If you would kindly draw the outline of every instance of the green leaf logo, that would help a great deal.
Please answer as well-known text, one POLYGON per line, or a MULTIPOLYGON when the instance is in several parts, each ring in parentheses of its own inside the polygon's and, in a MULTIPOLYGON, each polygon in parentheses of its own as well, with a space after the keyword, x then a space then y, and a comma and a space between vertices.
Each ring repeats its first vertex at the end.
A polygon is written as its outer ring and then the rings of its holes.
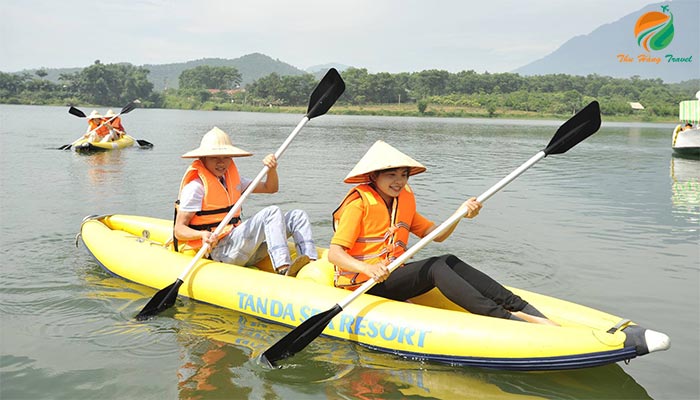
POLYGON ((661 6, 663 12, 652 11, 644 14, 637 20, 634 29, 634 34, 637 40, 638 45, 647 51, 655 50, 656 51, 666 48, 671 42, 674 36, 673 14, 669 11, 668 6, 661 6))

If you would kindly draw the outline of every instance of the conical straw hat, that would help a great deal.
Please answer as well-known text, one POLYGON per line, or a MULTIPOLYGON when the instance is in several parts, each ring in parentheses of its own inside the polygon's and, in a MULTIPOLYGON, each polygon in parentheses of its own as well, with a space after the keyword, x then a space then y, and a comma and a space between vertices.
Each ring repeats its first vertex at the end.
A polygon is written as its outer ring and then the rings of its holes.
POLYGON ((415 175, 426 171, 426 167, 383 141, 379 140, 372 145, 372 146, 344 179, 344 183, 365 183, 370 182, 369 176, 370 172, 403 167, 409 167, 409 176, 415 175))
POLYGON ((211 156, 220 156, 241 157, 250 156, 253 154, 234 146, 233 146, 228 134, 227 134, 216 126, 203 136, 199 147, 182 155, 181 158, 195 158, 211 156))
POLYGON ((92 110, 92 111, 87 117, 87 119, 103 118, 103 116, 96 110, 92 110))

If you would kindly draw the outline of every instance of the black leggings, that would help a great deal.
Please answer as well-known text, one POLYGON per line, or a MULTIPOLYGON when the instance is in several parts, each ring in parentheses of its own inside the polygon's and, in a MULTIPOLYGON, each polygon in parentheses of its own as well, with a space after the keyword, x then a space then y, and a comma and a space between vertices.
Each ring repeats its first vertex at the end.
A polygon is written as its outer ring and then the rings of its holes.
POLYGON ((448 254, 405 264, 393 271, 386 281, 376 284, 367 293, 399 301, 403 301, 427 292, 436 286, 448 299, 472 313, 509 319, 512 311, 522 311, 528 303, 504 287, 486 274, 472 267, 453 255, 448 254))

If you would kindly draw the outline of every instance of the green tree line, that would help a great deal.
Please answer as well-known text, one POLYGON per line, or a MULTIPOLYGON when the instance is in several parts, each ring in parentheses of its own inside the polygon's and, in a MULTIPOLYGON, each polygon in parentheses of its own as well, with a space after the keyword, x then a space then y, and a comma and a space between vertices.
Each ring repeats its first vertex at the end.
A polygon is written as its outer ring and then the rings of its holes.
MULTIPOLYGON (((453 73, 436 69, 407 73, 369 73, 365 68, 351 68, 341 73, 347 88, 337 103, 353 106, 415 103, 417 112, 427 113, 431 106, 462 107, 487 110, 492 116, 498 110, 510 110, 549 114, 571 114, 595 98, 600 102, 602 112, 607 115, 625 115, 633 113, 630 102, 642 102, 648 116, 676 117, 678 101, 692 99, 700 83, 700 79, 677 84, 666 84, 661 79, 617 78, 596 75, 580 76, 561 74, 527 76, 511 73, 478 73, 472 70, 453 73)), ((196 109, 241 109, 245 107, 264 107, 305 106, 318 78, 311 74, 296 76, 280 76, 274 73, 261 78, 244 88, 239 87, 242 77, 236 68, 201 66, 186 70, 179 76, 179 88, 156 93, 148 79, 148 69, 127 64, 103 64, 98 61, 76 73, 60 75, 58 84, 45 80, 46 72, 39 69, 35 74, 9 74, 0 72, 0 102, 19 104, 70 104, 119 105, 140 98, 145 107, 196 109)))
POLYGON ((98 105, 104 105, 125 104, 134 99, 139 98, 154 104, 160 103, 159 95, 153 92, 153 85, 147 79, 149 71, 141 67, 136 67, 130 64, 102 64, 98 59, 94 64, 75 73, 69 74, 61 74, 57 83, 43 79, 46 75, 46 71, 38 70, 35 77, 28 73, 18 74, 9 74, 0 72, 0 102, 15 104, 73 104, 86 103, 98 105))

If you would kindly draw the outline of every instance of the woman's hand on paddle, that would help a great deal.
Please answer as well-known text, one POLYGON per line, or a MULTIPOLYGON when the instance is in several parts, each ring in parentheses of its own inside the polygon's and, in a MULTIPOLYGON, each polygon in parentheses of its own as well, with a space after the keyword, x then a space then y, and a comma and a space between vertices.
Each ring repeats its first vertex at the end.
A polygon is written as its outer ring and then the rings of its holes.
POLYGON ((348 249, 338 244, 332 244, 329 246, 328 257, 328 261, 347 271, 361 273, 371 278, 376 282, 383 282, 389 277, 389 269, 383 264, 370 264, 356 259, 347 253, 348 249))
POLYGON ((482 208, 482 204, 476 200, 476 197, 472 197, 463 203, 459 210, 465 211, 463 210, 468 209, 467 214, 466 212, 465 218, 472 218, 476 217, 479 213, 480 209, 482 208))
POLYGON ((378 263, 380 264, 371 264, 365 263, 365 269, 364 274, 373 279, 377 282, 382 282, 386 280, 389 276, 389 271, 384 264, 378 263))

